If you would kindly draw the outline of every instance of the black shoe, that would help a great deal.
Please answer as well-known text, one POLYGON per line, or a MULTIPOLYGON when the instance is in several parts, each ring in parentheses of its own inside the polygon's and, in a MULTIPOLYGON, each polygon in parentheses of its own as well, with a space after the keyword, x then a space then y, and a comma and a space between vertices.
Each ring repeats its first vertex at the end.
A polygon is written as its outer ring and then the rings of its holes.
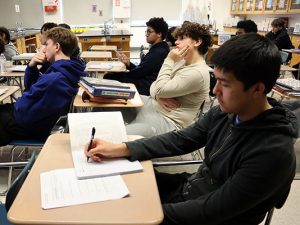
POLYGON ((0 77, 0 83, 6 83, 7 82, 7 78, 5 77, 0 77))

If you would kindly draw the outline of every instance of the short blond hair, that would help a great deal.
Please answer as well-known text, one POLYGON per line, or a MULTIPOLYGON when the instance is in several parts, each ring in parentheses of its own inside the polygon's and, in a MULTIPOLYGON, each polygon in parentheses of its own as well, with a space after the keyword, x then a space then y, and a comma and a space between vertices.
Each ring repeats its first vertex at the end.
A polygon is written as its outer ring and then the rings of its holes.
POLYGON ((62 52, 67 56, 71 56, 75 51, 78 47, 78 43, 77 38, 71 31, 65 28, 61 27, 55 27, 51 29, 46 31, 43 35, 45 39, 46 40, 50 39, 55 43, 59 43, 61 47, 62 52))

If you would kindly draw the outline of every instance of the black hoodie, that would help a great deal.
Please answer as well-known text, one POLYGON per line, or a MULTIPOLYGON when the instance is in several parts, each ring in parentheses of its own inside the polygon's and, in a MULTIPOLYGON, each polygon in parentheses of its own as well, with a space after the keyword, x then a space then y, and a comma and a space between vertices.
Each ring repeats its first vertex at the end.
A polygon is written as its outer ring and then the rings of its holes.
POLYGON ((296 161, 293 147, 294 141, 297 137, 298 125, 294 115, 274 100, 269 98, 270 103, 273 107, 251 120, 234 125, 235 115, 223 113, 218 106, 213 108, 200 120, 185 129, 146 139, 128 142, 127 145, 131 152, 131 160, 140 160, 188 153, 205 146, 205 156, 204 163, 195 174, 189 177, 183 187, 182 196, 186 201, 175 203, 163 204, 165 219, 165 224, 236 225, 257 225, 262 221, 267 211, 274 206, 281 207, 285 201, 289 192, 291 183, 295 175, 296 161), (209 173, 204 174, 204 170, 209 173))

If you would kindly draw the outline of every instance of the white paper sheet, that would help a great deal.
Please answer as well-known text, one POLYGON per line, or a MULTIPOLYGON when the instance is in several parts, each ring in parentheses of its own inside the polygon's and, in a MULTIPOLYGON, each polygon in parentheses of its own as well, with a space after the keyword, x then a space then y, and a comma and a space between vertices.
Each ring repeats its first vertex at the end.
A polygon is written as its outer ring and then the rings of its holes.
POLYGON ((100 178, 96 178, 83 180, 78 180, 75 174, 74 168, 70 168, 68 169, 60 169, 42 173, 40 174, 41 186, 41 203, 43 209, 48 209, 60 207, 64 207, 68 206, 94 202, 110 200, 115 199, 119 199, 129 195, 129 191, 121 176, 113 176, 100 178))
POLYGON ((88 163, 84 153, 84 145, 89 143, 91 135, 92 129, 94 126, 96 129, 95 138, 100 138, 113 143, 121 143, 127 141, 126 131, 121 112, 95 112, 91 113, 72 113, 68 114, 68 119, 70 131, 70 138, 73 161, 77 177, 80 179, 84 179, 93 177, 106 176, 134 172, 138 172, 144 170, 138 161, 132 162, 126 159, 120 159, 106 160, 102 162, 92 162, 91 159, 88 163))

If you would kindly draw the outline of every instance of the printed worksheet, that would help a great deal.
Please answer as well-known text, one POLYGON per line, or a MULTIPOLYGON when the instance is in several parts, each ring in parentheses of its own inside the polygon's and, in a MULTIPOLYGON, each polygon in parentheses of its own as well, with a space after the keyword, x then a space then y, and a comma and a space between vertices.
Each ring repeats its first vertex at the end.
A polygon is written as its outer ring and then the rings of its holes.
POLYGON ((41 186, 41 204, 43 209, 48 209, 88 203, 117 199, 119 199, 129 195, 129 191, 121 176, 114 176, 81 180, 77 179, 74 168, 69 168, 67 169, 62 169, 54 170, 46 172, 40 174, 41 186))

